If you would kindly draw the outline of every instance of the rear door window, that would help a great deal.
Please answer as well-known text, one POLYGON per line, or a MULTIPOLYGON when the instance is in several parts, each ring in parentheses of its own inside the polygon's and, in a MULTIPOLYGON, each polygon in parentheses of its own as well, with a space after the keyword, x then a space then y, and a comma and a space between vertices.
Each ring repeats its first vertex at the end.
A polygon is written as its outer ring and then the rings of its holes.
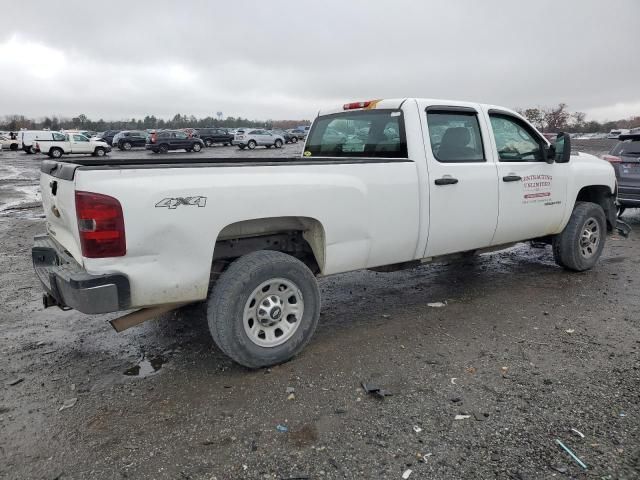
POLYGON ((343 112, 319 117, 314 123, 305 147, 305 156, 336 157, 408 158, 403 115, 401 110, 385 110, 343 112))
POLYGON ((433 109, 429 108, 427 112, 427 119, 431 146, 433 154, 438 162, 445 163, 485 162, 482 138, 476 111, 460 111, 433 109))

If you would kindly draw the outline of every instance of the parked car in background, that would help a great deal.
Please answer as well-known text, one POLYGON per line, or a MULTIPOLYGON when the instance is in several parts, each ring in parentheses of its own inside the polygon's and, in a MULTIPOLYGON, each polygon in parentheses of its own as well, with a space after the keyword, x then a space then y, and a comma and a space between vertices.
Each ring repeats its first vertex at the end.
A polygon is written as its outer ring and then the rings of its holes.
POLYGON ((122 150, 126 151, 130 150, 135 147, 145 147, 148 135, 145 131, 132 130, 130 131, 124 131, 120 132, 114 137, 112 146, 122 150))
POLYGON ((620 135, 618 143, 603 158, 611 163, 614 169, 618 183, 618 215, 622 215, 626 208, 640 208, 640 133, 634 134, 620 135))
POLYGON ((111 146, 115 135, 121 131, 118 130, 108 130, 104 132, 103 132, 101 136, 99 136, 99 140, 104 140, 107 144, 111 146))
POLYGON ((626 129, 612 129, 607 136, 608 139, 618 139, 620 135, 628 134, 630 130, 626 129))
POLYGON ((264 146, 269 149, 273 146, 276 148, 281 148, 284 143, 284 138, 280 135, 275 134, 263 129, 249 129, 245 130, 239 130, 234 137, 233 144, 238 146, 241 149, 247 148, 254 149, 258 146, 264 146))
POLYGON ((155 153, 166 153, 171 150, 185 150, 188 152, 200 152, 204 146, 204 142, 199 138, 195 137, 191 137, 185 132, 181 130, 163 130, 158 132, 150 134, 146 142, 145 148, 155 153))
POLYGON ((308 132, 303 129, 292 129, 288 130, 288 132, 293 135, 299 140, 303 140, 306 139, 307 133, 308 132))
POLYGON ((190 137, 198 137, 199 135, 197 131, 197 129, 188 127, 190 128, 183 128, 178 130, 185 132, 190 137))
POLYGON ((231 144, 235 135, 228 133, 226 129, 220 128, 213 128, 200 128, 196 129, 199 137, 204 142, 205 146, 210 147, 217 143, 222 144, 226 146, 231 144))
POLYGON ((20 147, 20 146, 19 142, 17 138, 13 139, 11 139, 9 135, 0 135, 0 146, 4 149, 15 151, 20 147))
POLYGON ((284 138, 285 143, 298 143, 298 136, 287 131, 279 129, 272 129, 271 132, 284 138))
POLYGON ((36 150, 53 158, 59 158, 66 154, 89 154, 100 157, 111 151, 111 147, 104 141, 92 141, 86 136, 79 133, 74 133, 50 132, 48 138, 40 138, 35 142, 36 150))

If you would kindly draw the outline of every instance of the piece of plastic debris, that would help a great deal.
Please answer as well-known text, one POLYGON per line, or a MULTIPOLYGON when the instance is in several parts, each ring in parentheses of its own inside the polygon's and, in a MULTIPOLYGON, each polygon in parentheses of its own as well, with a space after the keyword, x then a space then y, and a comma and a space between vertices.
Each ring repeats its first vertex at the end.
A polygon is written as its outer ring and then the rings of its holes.
POLYGON ((626 414, 622 412, 618 414, 620 415, 618 416, 622 417, 626 417, 626 414))
POLYGON ((463 415, 459 414, 454 417, 454 420, 463 420, 471 418, 471 415, 463 415))
POLYGON ((288 426, 280 424, 279 423, 276 427, 276 430, 280 432, 284 433, 288 432, 288 426))
POLYGON ((586 470, 588 467, 582 461, 579 457, 578 457, 567 447, 558 439, 556 439, 555 442, 569 454, 582 468, 586 470))
POLYGON ((36 346, 42 346, 46 344, 46 342, 44 341, 38 341, 36 344, 36 346))
POLYGON ((6 383, 7 386, 14 386, 24 381, 24 378, 20 377, 21 378, 16 378, 7 382, 6 383))
POLYGON ((59 411, 62 411, 66 409, 71 408, 76 404, 78 399, 76 398, 72 398, 64 401, 62 406, 59 409, 59 411))
POLYGON ((286 393, 289 394, 293 393, 295 392, 295 388, 290 386, 286 388, 286 393))
POLYGON ((585 435, 576 429, 574 428, 570 429, 582 438, 585 438, 585 435))
POLYGON ((287 400, 291 401, 296 399, 294 398, 296 398, 294 393, 290 393, 287 397, 287 400))
POLYGON ((411 469, 407 469, 402 475, 402 478, 405 480, 409 478, 412 473, 412 471, 411 469))
POLYGON ((422 430, 422 428, 416 425, 417 426, 413 426, 413 429, 415 433, 420 433, 422 430))
POLYGON ((446 306, 446 302, 430 302, 432 303, 427 303, 428 308, 429 307, 436 308, 441 308, 446 306))
POLYGON ((456 385, 456 383, 457 377, 452 377, 451 380, 451 384, 456 385))
POLYGON ((390 391, 386 390, 375 384, 362 382, 361 384, 366 393, 376 396, 377 398, 384 399, 384 397, 394 395, 390 391))
POLYGON ((245 464, 242 465, 243 470, 245 470, 245 472, 248 468, 249 467, 245 464))
POLYGON ((575 329, 566 329, 565 332, 569 334, 571 334, 575 332, 575 329))

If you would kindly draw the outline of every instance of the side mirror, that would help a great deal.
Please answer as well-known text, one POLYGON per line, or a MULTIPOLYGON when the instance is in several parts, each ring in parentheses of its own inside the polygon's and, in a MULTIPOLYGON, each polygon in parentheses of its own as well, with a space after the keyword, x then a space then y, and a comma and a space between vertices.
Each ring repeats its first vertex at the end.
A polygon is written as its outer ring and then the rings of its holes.
POLYGON ((571 151, 571 143, 570 136, 564 132, 560 132, 557 136, 554 146, 555 154, 555 163, 568 163, 570 159, 571 151))

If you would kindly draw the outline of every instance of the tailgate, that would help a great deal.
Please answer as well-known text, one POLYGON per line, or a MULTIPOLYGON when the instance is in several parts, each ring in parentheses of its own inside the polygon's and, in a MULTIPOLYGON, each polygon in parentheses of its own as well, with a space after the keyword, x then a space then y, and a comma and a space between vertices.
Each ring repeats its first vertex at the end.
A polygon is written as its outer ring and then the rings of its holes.
POLYGON ((75 188, 74 173, 77 166, 69 163, 46 160, 42 161, 40 183, 44 213, 47 221, 46 223, 47 233, 69 252, 78 263, 83 264, 77 224, 75 204, 75 188))
POLYGON ((619 185, 640 187, 640 152, 637 152, 637 155, 624 155, 620 156, 621 160, 619 164, 619 185))

